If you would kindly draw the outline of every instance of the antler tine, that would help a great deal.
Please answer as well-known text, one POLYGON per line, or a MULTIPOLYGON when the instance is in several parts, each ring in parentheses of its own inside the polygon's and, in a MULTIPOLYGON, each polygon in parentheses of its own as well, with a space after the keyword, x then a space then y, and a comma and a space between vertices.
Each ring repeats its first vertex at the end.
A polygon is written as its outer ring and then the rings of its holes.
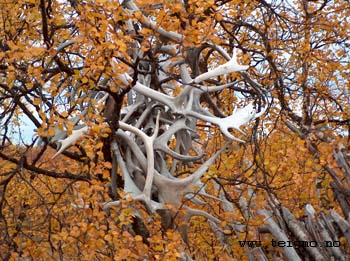
POLYGON ((129 193, 131 197, 135 197, 142 193, 141 192, 139 188, 136 185, 131 177, 124 161, 122 157, 118 146, 116 142, 114 141, 112 141, 111 146, 111 148, 113 152, 116 157, 118 164, 119 165, 124 178, 124 192, 129 193))
POLYGON ((132 115, 144 102, 145 101, 139 101, 135 103, 128 106, 124 108, 124 110, 126 113, 122 120, 120 121, 125 122, 127 122, 132 115))
POLYGON ((242 65, 238 64, 237 59, 236 49, 234 49, 232 58, 227 62, 226 63, 221 65, 214 69, 202 74, 198 76, 194 79, 194 83, 199 83, 208 79, 221 75, 229 74, 230 73, 240 71, 244 71, 246 70, 250 67, 246 65, 242 65))
POLYGON ((173 124, 171 125, 169 129, 165 131, 162 135, 157 138, 154 143, 154 149, 162 151, 170 155, 174 158, 183 161, 194 161, 199 159, 203 157, 203 155, 192 156, 180 154, 170 149, 167 145, 168 141, 170 140, 172 135, 173 135, 180 130, 184 129, 189 131, 193 131, 191 129, 186 126, 186 120, 187 119, 183 118, 178 120, 173 124))
POLYGON ((212 123, 218 126, 223 134, 229 139, 244 143, 244 141, 235 137, 229 133, 229 129, 231 128, 245 135, 244 131, 240 130, 240 126, 247 124, 250 121, 254 119, 258 116, 261 116, 262 112, 257 115, 253 104, 251 103, 243 108, 235 110, 232 115, 224 118, 212 117, 200 114, 194 111, 187 110, 186 113, 187 116, 192 116, 204 121, 212 123))
POLYGON ((191 186, 195 185, 203 175, 214 162, 215 160, 221 153, 226 147, 226 145, 222 148, 212 156, 195 171, 194 173, 187 177, 182 179, 178 178, 169 178, 159 174, 155 171, 154 182, 158 189, 159 197, 162 202, 169 203, 175 206, 180 206, 182 198, 186 193, 191 192, 191 186))
POLYGON ((160 111, 157 116, 156 125, 153 135, 149 137, 144 133, 140 130, 133 126, 126 124, 122 122, 119 123, 121 128, 128 131, 132 132, 140 137, 143 141, 146 149, 147 159, 147 173, 145 186, 143 192, 142 192, 147 200, 150 200, 152 183, 153 183, 154 169, 154 157, 153 144, 155 139, 158 134, 159 127, 159 123, 160 111))
POLYGON ((203 109, 203 108, 200 104, 200 98, 203 92, 201 89, 198 89, 194 88, 192 92, 193 94, 191 107, 189 109, 207 116, 215 117, 207 110, 203 109))
POLYGON ((58 149, 57 153, 52 156, 52 160, 53 159, 63 152, 65 150, 70 146, 74 144, 77 140, 85 135, 88 130, 88 127, 86 126, 78 130, 73 130, 71 135, 64 139, 58 141, 61 145, 59 151, 58 149))

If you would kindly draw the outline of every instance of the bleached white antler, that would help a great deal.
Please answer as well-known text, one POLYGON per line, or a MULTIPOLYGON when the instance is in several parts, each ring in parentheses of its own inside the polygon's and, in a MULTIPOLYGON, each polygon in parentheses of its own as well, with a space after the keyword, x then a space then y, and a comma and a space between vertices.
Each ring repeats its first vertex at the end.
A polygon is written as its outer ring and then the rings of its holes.
POLYGON ((194 79, 194 83, 199 83, 208 79, 218 76, 228 74, 234 72, 247 70, 250 67, 247 65, 242 65, 238 64, 237 59, 237 55, 236 48, 234 48, 233 53, 231 60, 221 65, 214 69, 202 74, 198 76, 194 79))
POLYGON ((265 111, 265 107, 261 112, 257 113, 253 103, 249 103, 248 105, 243 108, 235 110, 232 115, 228 116, 229 117, 221 118, 208 116, 189 110, 186 111, 186 115, 195 117, 201 120, 209 122, 214 124, 218 126, 223 134, 228 138, 239 142, 246 143, 240 139, 233 136, 229 131, 230 128, 235 130, 245 135, 245 133, 239 128, 246 124, 250 121, 261 116, 265 111))
MULTIPOLYGON (((188 127, 186 125, 186 119, 182 118, 173 123, 166 131, 155 140, 154 145, 154 149, 162 151, 172 156, 173 158, 184 161, 194 161, 199 159, 202 158, 203 154, 195 155, 183 155, 177 152, 170 149, 167 145, 173 135, 179 131, 182 130, 193 131, 188 127)), ((191 147, 191 144, 186 144, 187 147, 191 147)))
POLYGON ((74 144, 77 140, 84 136, 88 130, 88 127, 86 126, 78 130, 73 130, 71 135, 66 138, 62 140, 59 140, 56 142, 60 143, 60 148, 57 152, 52 158, 53 159, 60 154, 70 146, 74 144))
POLYGON ((160 174, 155 171, 154 182, 158 189, 159 196, 162 202, 170 203, 175 206, 180 206, 182 198, 185 194, 191 192, 191 186, 195 186, 196 184, 208 169, 215 161, 216 159, 226 147, 226 145, 213 155, 194 172, 194 173, 187 177, 182 179, 178 178, 169 178, 160 174))
POLYGON ((125 193, 129 193, 131 195, 126 195, 129 196, 134 197, 139 195, 141 192, 134 182, 131 177, 124 161, 121 155, 120 151, 116 142, 114 141, 112 141, 111 146, 111 148, 113 152, 116 157, 118 164, 119 165, 124 178, 124 191, 125 193))
MULTIPOLYGON (((172 97, 152 89, 137 81, 133 87, 133 90, 144 96, 149 98, 154 101, 157 101, 167 106, 174 112, 178 113, 182 111, 184 101, 191 89, 191 87, 190 86, 186 86, 177 97, 172 97)), ((126 73, 119 75, 119 78, 123 84, 128 85, 132 80, 132 78, 126 73)))
MULTIPOLYGON (((117 158, 117 160, 124 178, 124 192, 128 193, 127 194, 126 197, 130 197, 135 199, 138 200, 143 200, 142 193, 140 190, 136 185, 132 179, 130 175, 128 170, 119 150, 118 146, 116 142, 112 142, 111 147, 117 158)), ((150 209, 152 211, 165 208, 163 205, 155 201, 151 200, 144 200, 146 204, 150 204, 148 206, 150 209)), ((117 201, 113 201, 105 203, 103 209, 107 209, 113 206, 117 206, 121 203, 118 199, 117 201)))
POLYGON ((144 188, 142 193, 136 197, 135 198, 135 199, 144 201, 150 208, 151 204, 151 190, 153 182, 154 172, 154 158, 153 143, 158 134, 159 126, 159 119, 160 115, 159 111, 157 116, 156 123, 156 124, 153 135, 149 137, 143 132, 135 127, 120 121, 119 124, 121 129, 126 130, 132 132, 138 136, 143 140, 145 146, 147 157, 147 167, 146 180, 144 188))

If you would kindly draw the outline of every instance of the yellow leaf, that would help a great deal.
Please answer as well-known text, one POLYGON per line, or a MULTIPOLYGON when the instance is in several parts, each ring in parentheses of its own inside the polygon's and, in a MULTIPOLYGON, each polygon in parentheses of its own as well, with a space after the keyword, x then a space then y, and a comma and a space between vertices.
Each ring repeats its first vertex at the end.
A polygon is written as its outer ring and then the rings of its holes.
POLYGON ((232 231, 228 229, 224 229, 226 230, 223 230, 223 233, 226 235, 231 235, 232 233, 232 231))
POLYGON ((222 221, 221 224, 222 228, 223 227, 227 225, 227 221, 222 221))
POLYGON ((100 127, 99 126, 95 124, 94 126, 93 124, 92 130, 97 133, 100 131, 100 127))
POLYGON ((108 128, 104 128, 103 131, 107 133, 112 133, 112 130, 111 129, 107 127, 108 128))
POLYGON ((38 105, 41 103, 41 99, 39 98, 34 98, 33 104, 37 106, 38 105))
POLYGON ((112 242, 112 236, 108 234, 104 236, 104 240, 106 240, 108 242, 112 242))
POLYGON ((61 113, 62 118, 63 117, 67 117, 68 115, 69 114, 65 111, 61 113))
POLYGON ((223 17, 221 13, 216 13, 215 15, 215 19, 219 22, 223 20, 223 17))
POLYGON ((108 177, 109 179, 110 174, 108 170, 103 170, 103 178, 107 179, 108 177))
POLYGON ((135 18, 140 19, 142 16, 142 12, 140 11, 136 11, 134 14, 135 18))
POLYGON ((84 84, 88 82, 88 78, 84 76, 81 81, 83 82, 81 83, 85 83, 84 84))
POLYGON ((142 237, 140 235, 136 235, 135 237, 135 241, 139 241, 138 242, 142 241, 142 237))
POLYGON ((54 128, 50 128, 48 131, 48 135, 50 136, 54 136, 55 135, 55 131, 54 128))
POLYGON ((103 164, 105 168, 111 169, 112 168, 112 164, 109 162, 104 162, 103 164))

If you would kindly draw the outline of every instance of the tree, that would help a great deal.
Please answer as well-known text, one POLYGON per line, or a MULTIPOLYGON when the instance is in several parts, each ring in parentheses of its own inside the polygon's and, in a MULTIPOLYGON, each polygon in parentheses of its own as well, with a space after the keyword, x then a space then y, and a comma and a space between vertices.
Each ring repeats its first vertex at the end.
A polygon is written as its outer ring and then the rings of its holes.
POLYGON ((264 260, 281 258, 291 260, 314 259, 318 260, 345 259, 349 252, 349 195, 350 178, 348 144, 349 130, 349 56, 347 50, 349 43, 349 7, 346 1, 242 1, 98 1, 41 1, 2 2, 0 41, 0 98, 1 142, 0 159, 3 167, 0 176, 0 252, 3 259, 29 258, 36 259, 183 260, 241 259, 264 260), (15 142, 13 132, 20 131, 24 119, 36 125, 36 133, 31 142, 15 142))

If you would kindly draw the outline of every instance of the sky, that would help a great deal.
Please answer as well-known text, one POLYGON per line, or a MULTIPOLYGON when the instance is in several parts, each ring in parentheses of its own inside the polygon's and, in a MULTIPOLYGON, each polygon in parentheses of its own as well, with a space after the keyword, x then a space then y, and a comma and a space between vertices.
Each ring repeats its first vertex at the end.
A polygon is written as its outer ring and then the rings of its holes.
POLYGON ((13 138, 13 142, 18 145, 22 144, 21 139, 22 135, 23 142, 27 144, 32 142, 32 139, 35 138, 35 132, 36 126, 30 121, 28 117, 24 115, 20 119, 20 125, 18 126, 10 126, 11 135, 13 138), (20 132, 21 134, 21 135, 20 137, 20 132))

